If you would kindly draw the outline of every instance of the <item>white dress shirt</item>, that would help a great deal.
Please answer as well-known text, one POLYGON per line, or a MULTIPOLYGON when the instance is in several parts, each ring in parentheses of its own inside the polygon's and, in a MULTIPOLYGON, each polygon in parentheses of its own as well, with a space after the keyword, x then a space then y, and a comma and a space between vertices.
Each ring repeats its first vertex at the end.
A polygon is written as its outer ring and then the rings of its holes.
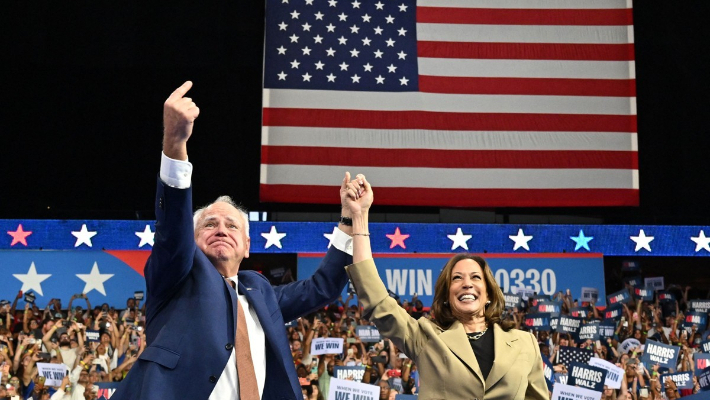
MULTIPOLYGON (((262 396, 266 375, 266 347, 264 331, 254 310, 250 305, 244 295, 238 295, 238 299, 244 309, 251 350, 260 398, 262 396)), ((191 184, 192 163, 186 161, 182 161, 169 158, 163 153, 161 158, 160 177, 163 182, 169 186, 181 189, 189 188, 191 184)), ((236 356, 235 349, 232 349, 230 357, 208 400, 240 399, 236 363, 236 356)), ((352 238, 340 230, 336 229, 331 244, 338 249, 352 255, 352 238)), ((238 282, 238 276, 230 277, 233 281, 238 282)))

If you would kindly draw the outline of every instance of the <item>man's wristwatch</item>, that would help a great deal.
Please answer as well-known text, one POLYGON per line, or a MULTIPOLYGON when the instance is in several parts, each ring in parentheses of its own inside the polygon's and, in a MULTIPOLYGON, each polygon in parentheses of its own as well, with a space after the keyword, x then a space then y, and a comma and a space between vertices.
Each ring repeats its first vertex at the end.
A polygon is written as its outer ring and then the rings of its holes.
POLYGON ((340 223, 346 226, 352 226, 353 223, 352 218, 341 216, 339 222, 340 223))

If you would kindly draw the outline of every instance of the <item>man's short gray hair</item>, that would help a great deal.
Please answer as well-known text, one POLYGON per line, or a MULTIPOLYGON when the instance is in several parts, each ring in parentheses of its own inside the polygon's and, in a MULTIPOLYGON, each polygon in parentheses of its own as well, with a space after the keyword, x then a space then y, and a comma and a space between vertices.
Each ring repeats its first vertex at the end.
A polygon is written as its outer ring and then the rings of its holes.
POLYGON ((232 206, 238 210, 241 214, 243 218, 244 222, 244 227, 245 233, 247 238, 249 238, 249 218, 247 210, 243 206, 236 204, 233 199, 229 196, 224 195, 219 197, 213 202, 196 210, 193 215, 193 220, 194 228, 197 229, 197 225, 204 211, 209 207, 214 204, 218 202, 223 202, 228 204, 232 206))

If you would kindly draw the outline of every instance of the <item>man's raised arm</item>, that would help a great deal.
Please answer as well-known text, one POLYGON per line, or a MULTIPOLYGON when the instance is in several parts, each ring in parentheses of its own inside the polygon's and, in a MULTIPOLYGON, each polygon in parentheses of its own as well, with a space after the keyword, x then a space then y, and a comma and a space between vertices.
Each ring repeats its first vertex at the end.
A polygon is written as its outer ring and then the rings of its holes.
POLYGON ((195 119, 198 117, 200 111, 191 98, 185 96, 192 86, 192 81, 186 81, 183 85, 178 88, 165 100, 163 113, 164 127, 163 151, 166 156, 172 159, 186 161, 187 159, 187 149, 186 144, 192 133, 195 119))

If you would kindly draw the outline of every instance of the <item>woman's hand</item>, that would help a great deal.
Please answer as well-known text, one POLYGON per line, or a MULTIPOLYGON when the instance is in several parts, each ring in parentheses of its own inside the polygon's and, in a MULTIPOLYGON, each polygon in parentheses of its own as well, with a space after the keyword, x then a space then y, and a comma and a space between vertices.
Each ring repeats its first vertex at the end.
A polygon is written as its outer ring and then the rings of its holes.
POLYGON ((342 207, 350 210, 353 216, 369 209, 372 203, 374 198, 371 186, 367 181, 364 175, 359 174, 351 181, 350 173, 346 171, 345 177, 342 183, 340 191, 342 207))

